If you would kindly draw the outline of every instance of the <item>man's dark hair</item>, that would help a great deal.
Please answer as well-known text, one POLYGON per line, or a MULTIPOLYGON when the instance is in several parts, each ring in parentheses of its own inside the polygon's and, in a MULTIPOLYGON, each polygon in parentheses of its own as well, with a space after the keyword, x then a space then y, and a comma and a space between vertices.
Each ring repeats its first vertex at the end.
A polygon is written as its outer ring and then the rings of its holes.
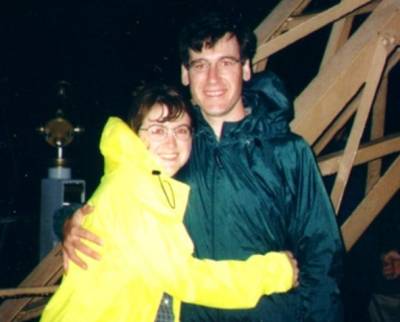
POLYGON ((220 11, 210 11, 212 12, 203 13, 191 20, 181 31, 179 38, 179 51, 181 62, 184 66, 188 66, 189 62, 189 49, 199 53, 204 48, 211 48, 222 38, 227 34, 234 36, 237 38, 240 48, 241 60, 252 59, 256 50, 256 37, 253 31, 243 25, 239 15, 234 16, 233 14, 230 15, 224 14, 220 11))

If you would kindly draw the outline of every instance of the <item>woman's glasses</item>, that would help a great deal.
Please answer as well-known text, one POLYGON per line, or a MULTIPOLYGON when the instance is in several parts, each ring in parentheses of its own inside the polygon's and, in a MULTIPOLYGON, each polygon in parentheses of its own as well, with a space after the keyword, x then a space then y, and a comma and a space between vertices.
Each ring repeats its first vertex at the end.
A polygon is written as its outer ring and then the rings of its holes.
POLYGON ((157 141, 163 141, 167 139, 168 135, 173 134, 176 139, 182 141, 187 141, 191 138, 192 134, 192 128, 188 125, 181 125, 174 128, 170 128, 163 125, 155 124, 145 128, 140 128, 139 131, 145 131, 147 132, 149 137, 154 140, 157 141))

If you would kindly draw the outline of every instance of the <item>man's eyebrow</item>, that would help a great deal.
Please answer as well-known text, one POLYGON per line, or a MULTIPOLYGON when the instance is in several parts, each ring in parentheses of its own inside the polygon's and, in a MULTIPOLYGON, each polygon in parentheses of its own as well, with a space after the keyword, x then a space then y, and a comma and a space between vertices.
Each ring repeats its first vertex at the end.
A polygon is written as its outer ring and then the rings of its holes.
POLYGON ((207 59, 203 58, 196 58, 198 59, 193 59, 189 60, 189 64, 190 63, 201 61, 207 61, 207 59))
POLYGON ((224 59, 228 58, 229 59, 240 60, 240 57, 239 57, 228 55, 229 56, 224 56, 220 57, 220 59, 224 59))
MULTIPOLYGON (((226 59, 230 59, 234 60, 239 61, 242 59, 239 57, 228 55, 226 56, 222 56, 217 59, 217 60, 226 59)), ((209 61, 208 59, 204 58, 195 58, 197 59, 193 59, 189 60, 189 64, 196 62, 203 61, 209 61)))

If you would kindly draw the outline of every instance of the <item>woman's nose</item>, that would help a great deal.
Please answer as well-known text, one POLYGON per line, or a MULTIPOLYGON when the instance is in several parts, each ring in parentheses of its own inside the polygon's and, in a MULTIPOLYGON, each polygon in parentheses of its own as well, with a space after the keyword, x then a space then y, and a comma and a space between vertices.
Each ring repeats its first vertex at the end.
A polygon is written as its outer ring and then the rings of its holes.
POLYGON ((175 131, 169 130, 171 131, 168 131, 166 136, 165 143, 166 144, 175 146, 177 145, 177 141, 176 136, 174 132, 175 131))

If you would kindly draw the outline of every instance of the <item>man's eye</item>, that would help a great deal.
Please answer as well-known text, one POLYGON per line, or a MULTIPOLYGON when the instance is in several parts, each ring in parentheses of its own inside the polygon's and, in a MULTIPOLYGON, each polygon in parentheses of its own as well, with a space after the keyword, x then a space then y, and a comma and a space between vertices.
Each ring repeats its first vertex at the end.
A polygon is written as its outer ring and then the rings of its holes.
POLYGON ((207 65, 205 62, 196 62, 192 64, 191 65, 192 69, 197 70, 202 70, 206 69, 207 65))
POLYGON ((229 66, 233 64, 233 61, 227 60, 223 60, 222 63, 224 66, 229 66))
POLYGON ((221 60, 221 62, 220 62, 223 67, 229 67, 234 65, 238 62, 237 61, 233 59, 227 59, 229 58, 221 60))

